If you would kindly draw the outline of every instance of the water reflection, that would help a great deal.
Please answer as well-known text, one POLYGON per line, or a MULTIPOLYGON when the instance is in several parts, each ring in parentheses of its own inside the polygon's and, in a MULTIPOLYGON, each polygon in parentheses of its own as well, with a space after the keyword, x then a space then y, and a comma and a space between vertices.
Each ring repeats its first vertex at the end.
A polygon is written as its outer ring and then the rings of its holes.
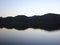
POLYGON ((4 29, 0 29, 0 45, 2 44, 5 45, 14 45, 12 44, 19 45, 17 44, 22 45, 33 45, 31 44, 37 45, 41 45, 39 44, 44 45, 53 45, 54 44, 55 45, 60 44, 60 31, 48 32, 43 30, 37 29, 32 29, 30 28, 24 31, 19 31, 15 29, 10 29, 2 28, 4 29))

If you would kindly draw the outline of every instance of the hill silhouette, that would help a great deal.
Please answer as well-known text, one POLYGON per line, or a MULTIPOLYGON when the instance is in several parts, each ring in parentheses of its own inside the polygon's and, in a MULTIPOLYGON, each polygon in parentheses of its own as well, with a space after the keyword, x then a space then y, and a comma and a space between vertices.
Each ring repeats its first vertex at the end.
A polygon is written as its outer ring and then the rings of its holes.
POLYGON ((37 16, 35 15, 31 17, 28 17, 24 15, 20 15, 13 17, 5 17, 7 18, 0 17, 0 28, 4 28, 3 27, 10 29, 14 28, 18 30, 24 30, 28 28, 41 29, 43 29, 47 31, 54 31, 60 29, 60 14, 59 14, 47 13, 49 14, 45 14, 41 16, 37 16))

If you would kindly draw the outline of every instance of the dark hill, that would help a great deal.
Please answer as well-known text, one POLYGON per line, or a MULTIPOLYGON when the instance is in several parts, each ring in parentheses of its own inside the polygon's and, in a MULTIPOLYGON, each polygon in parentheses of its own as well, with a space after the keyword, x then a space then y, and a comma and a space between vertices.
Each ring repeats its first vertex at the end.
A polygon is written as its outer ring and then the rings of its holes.
POLYGON ((20 30, 24 30, 28 28, 32 28, 37 29, 35 28, 39 29, 37 28, 42 29, 49 31, 52 31, 60 29, 60 14, 57 14, 50 13, 40 16, 36 16, 36 15, 31 17, 23 16, 25 15, 20 15, 13 17, 5 17, 7 18, 0 17, 0 28, 4 28, 3 27, 11 29, 12 28, 14 28, 20 30))

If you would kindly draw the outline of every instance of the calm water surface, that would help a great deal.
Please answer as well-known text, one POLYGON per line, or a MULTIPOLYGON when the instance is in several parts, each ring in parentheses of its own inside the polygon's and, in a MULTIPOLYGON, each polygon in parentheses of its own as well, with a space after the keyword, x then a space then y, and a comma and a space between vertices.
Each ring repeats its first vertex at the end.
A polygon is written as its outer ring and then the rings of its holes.
POLYGON ((23 30, 21 31, 14 29, 8 29, 2 28, 4 29, 0 29, 0 45, 41 45, 39 44, 44 45, 60 45, 60 31, 56 31, 50 32, 39 29, 32 29, 30 28, 24 31, 23 30))

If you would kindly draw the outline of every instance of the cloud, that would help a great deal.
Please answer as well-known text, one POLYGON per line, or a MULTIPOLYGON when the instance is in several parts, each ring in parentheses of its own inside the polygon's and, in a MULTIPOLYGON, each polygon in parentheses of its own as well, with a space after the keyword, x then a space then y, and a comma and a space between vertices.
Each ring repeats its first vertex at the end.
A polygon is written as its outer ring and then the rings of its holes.
POLYGON ((0 17, 0 28, 5 28, 3 27, 10 29, 14 28, 18 30, 24 30, 28 28, 41 29, 43 29, 47 31, 54 31, 60 29, 60 15, 59 14, 47 13, 49 14, 45 14, 41 16, 35 16, 37 15, 30 17, 28 17, 24 15, 20 15, 13 17, 5 17, 7 18, 0 17))

